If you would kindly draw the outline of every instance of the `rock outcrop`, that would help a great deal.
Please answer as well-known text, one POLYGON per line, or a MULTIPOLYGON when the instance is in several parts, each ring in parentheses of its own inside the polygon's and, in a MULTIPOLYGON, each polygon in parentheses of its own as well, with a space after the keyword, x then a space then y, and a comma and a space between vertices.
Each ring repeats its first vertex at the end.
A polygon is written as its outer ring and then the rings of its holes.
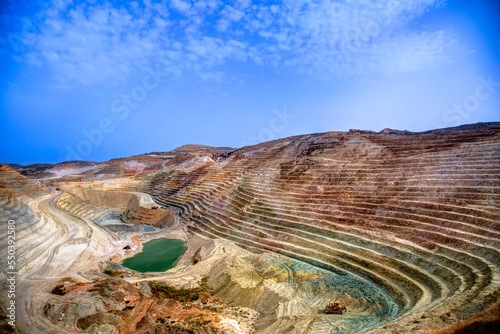
MULTIPOLYGON (((162 333, 193 331, 184 320, 181 327, 164 326, 165 317, 159 314, 168 309, 189 313, 186 305, 153 300, 155 291, 144 286, 146 280, 153 278, 161 284, 168 282, 191 284, 205 275, 215 294, 227 305, 251 310, 253 319, 245 332, 315 334, 335 332, 360 333, 427 333, 432 330, 448 332, 454 328, 495 325, 500 317, 495 316, 500 295, 500 123, 485 123, 416 133, 386 129, 380 132, 356 130, 290 137, 235 150, 194 145, 185 146, 173 151, 116 159, 100 164, 90 163, 59 165, 33 173, 49 188, 60 187, 61 191, 50 191, 36 181, 26 178, 5 165, 0 165, 0 203, 2 222, 15 219, 18 236, 18 271, 24 285, 43 293, 20 298, 25 302, 29 329, 42 332, 69 331, 76 326, 87 332, 155 331, 162 333), (170 233, 186 240, 189 246, 179 266, 167 272, 123 277, 123 281, 106 278, 91 266, 108 261, 117 262, 139 250, 141 241, 170 233), (96 224, 110 218, 141 225, 148 224, 162 229, 129 229, 122 240, 105 227, 96 224), (64 297, 49 294, 62 275, 74 275, 87 281, 73 285, 64 297), (347 312, 342 315, 322 313, 326 303, 337 302, 347 306, 347 312), (151 307, 157 312, 152 315, 146 312, 151 307), (105 295, 118 290, 118 295, 105 295)), ((238 316, 222 319, 222 325, 206 329, 206 333, 238 332, 238 316)), ((7 241, 1 238, 0 257, 5 258, 7 241)), ((4 236, 7 226, 3 224, 0 231, 4 236)))
POLYGON ((0 188, 6 188, 11 190, 21 195, 29 197, 35 197, 49 193, 47 189, 39 183, 28 178, 22 175, 18 172, 12 169, 10 166, 0 163, 0 188))
POLYGON ((169 171, 156 175, 147 190, 159 204, 177 209, 192 231, 214 238, 225 238, 250 249, 269 250, 337 273, 346 272, 385 288, 388 294, 400 307, 394 320, 380 329, 381 333, 407 329, 425 332, 429 326, 442 327, 446 322, 436 324, 434 320, 451 311, 458 318, 465 318, 486 307, 500 296, 500 131, 499 122, 480 125, 415 133, 386 130, 379 133, 364 131, 336 132, 287 138, 237 150, 224 158, 183 171, 182 164, 187 165, 189 161, 168 163, 169 171))

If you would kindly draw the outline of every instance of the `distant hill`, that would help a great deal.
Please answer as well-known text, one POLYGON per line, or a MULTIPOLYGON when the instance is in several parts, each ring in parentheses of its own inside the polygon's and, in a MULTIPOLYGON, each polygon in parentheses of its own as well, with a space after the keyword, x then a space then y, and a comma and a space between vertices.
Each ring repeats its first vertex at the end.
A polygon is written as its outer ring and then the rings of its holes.
POLYGON ((226 147, 215 147, 206 145, 188 144, 187 144, 170 151, 170 153, 192 153, 190 154, 197 153, 222 153, 232 151, 236 150, 234 148, 226 147))

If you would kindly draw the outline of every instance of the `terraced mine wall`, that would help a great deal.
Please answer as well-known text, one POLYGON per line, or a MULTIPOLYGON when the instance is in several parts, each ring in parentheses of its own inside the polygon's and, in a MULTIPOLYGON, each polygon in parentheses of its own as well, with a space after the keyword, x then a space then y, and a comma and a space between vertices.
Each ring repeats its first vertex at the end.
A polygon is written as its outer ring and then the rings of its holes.
MULTIPOLYGON (((25 200, 20 198, 18 194, 9 189, 0 188, 0 216, 2 223, 0 226, 1 239, 0 246, 0 264, 1 268, 7 268, 7 259, 8 243, 7 241, 8 221, 11 220, 15 221, 16 233, 16 252, 17 256, 16 261, 16 269, 21 273, 27 269, 26 267, 34 257, 38 256, 43 257, 50 246, 63 232, 56 224, 46 219, 46 217, 35 211, 31 208, 25 200)), ((0 278, 1 280, 0 284, 6 284, 5 277, 5 273, 2 272, 0 278)), ((0 291, 5 291, 2 285, 0 291)), ((7 298, 2 299, 7 301, 7 298)))
POLYGON ((111 209, 107 207, 91 203, 90 201, 84 200, 76 196, 69 193, 63 193, 57 200, 55 204, 58 209, 65 211, 78 216, 90 219, 95 222, 100 223, 107 220, 113 220, 120 219, 122 214, 122 210, 118 208, 111 209))
POLYGON ((154 206, 149 208, 141 206, 138 198, 136 197, 129 201, 123 212, 122 216, 122 220, 128 223, 139 224, 147 224, 151 226, 161 228, 165 228, 173 225, 176 221, 177 212, 175 210, 162 208, 163 207, 154 206))
MULTIPOLYGON (((49 256, 50 246, 64 234, 63 228, 32 207, 34 204, 33 198, 47 196, 50 192, 46 188, 13 170, 8 165, 0 164, 0 268, 2 268, 0 275, 0 292, 5 293, 7 260, 8 260, 8 226, 10 220, 15 225, 16 259, 16 269, 18 273, 23 273, 30 269, 34 265, 33 260, 38 257, 41 261, 49 256)), ((9 300, 6 298, 0 298, 0 300, 9 300)))
POLYGON ((64 190, 76 196, 93 204, 109 208, 125 208, 130 201, 134 201, 136 198, 133 194, 125 192, 117 191, 107 191, 87 189, 78 188, 70 187, 63 187, 64 190))
POLYGON ((335 132, 294 137, 244 148, 195 168, 183 169, 181 163, 170 162, 168 171, 157 175, 146 190, 159 203, 168 208, 174 208, 193 233, 231 240, 246 248, 275 252, 327 270, 338 275, 350 275, 380 288, 399 306, 395 317, 372 324, 381 332, 438 327, 467 317, 487 307, 500 297, 500 123, 478 125, 416 133, 388 130, 377 133, 366 131, 335 132))
POLYGON ((66 201, 67 203, 64 207, 65 210, 73 211, 78 215, 89 215, 96 218, 92 220, 99 222, 108 219, 120 219, 127 223, 138 224, 147 224, 151 226, 164 228, 170 226, 176 222, 176 211, 156 206, 142 206, 137 195, 128 192, 95 190, 70 187, 63 187, 63 189, 69 193, 61 198, 59 202, 66 201), (106 212, 108 214, 100 214, 106 212))
POLYGON ((31 180, 17 172, 13 170, 10 166, 0 163, 0 188, 4 188, 9 189, 15 192, 20 195, 23 195, 27 197, 35 197, 47 194, 50 192, 38 182, 31 180))

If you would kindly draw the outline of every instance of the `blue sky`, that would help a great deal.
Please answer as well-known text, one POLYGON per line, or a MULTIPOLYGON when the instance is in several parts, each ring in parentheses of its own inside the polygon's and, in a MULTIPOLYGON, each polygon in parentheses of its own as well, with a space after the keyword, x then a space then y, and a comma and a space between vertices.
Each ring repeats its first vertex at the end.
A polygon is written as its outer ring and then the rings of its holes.
POLYGON ((0 88, 1 162, 26 164, 38 162, 52 163, 72 159, 97 161, 154 151, 167 151, 187 143, 237 147, 299 134, 356 129, 380 130, 390 128, 418 131, 478 122, 499 121, 500 111, 500 8, 496 1, 391 0, 371 1, 364 0, 316 1, 309 0, 263 1, 174 0, 164 1, 6 1, 1 4, 0 38, 1 76, 0 88))

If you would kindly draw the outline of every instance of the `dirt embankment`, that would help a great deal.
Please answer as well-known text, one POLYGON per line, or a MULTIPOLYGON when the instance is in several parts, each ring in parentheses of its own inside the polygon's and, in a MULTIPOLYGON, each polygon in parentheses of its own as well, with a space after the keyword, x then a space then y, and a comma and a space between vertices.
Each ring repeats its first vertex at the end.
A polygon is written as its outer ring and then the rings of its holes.
POLYGON ((132 197, 127 204, 123 212, 122 220, 128 223, 139 224, 147 224, 154 227, 163 228, 170 227, 175 223, 177 214, 175 210, 165 209, 157 205, 152 205, 142 206, 139 199, 135 196, 132 197))
POLYGON ((23 195, 27 197, 35 197, 43 195, 46 195, 50 192, 38 182, 32 180, 12 169, 10 166, 0 163, 0 188, 6 188, 11 190, 20 195, 23 195))
POLYGON ((90 202, 96 205, 103 206, 110 208, 122 208, 126 207, 129 202, 137 198, 132 194, 127 192, 115 191, 105 191, 101 190, 85 189, 74 187, 60 187, 64 190, 82 199, 90 202))
POLYGON ((107 191, 101 190, 85 189, 74 187, 60 187, 64 190, 80 199, 99 207, 104 208, 120 210, 122 220, 127 223, 138 224, 146 224, 154 227, 163 228, 171 226, 176 222, 176 211, 163 208, 151 201, 146 200, 142 197, 151 197, 146 194, 117 191, 107 191))

